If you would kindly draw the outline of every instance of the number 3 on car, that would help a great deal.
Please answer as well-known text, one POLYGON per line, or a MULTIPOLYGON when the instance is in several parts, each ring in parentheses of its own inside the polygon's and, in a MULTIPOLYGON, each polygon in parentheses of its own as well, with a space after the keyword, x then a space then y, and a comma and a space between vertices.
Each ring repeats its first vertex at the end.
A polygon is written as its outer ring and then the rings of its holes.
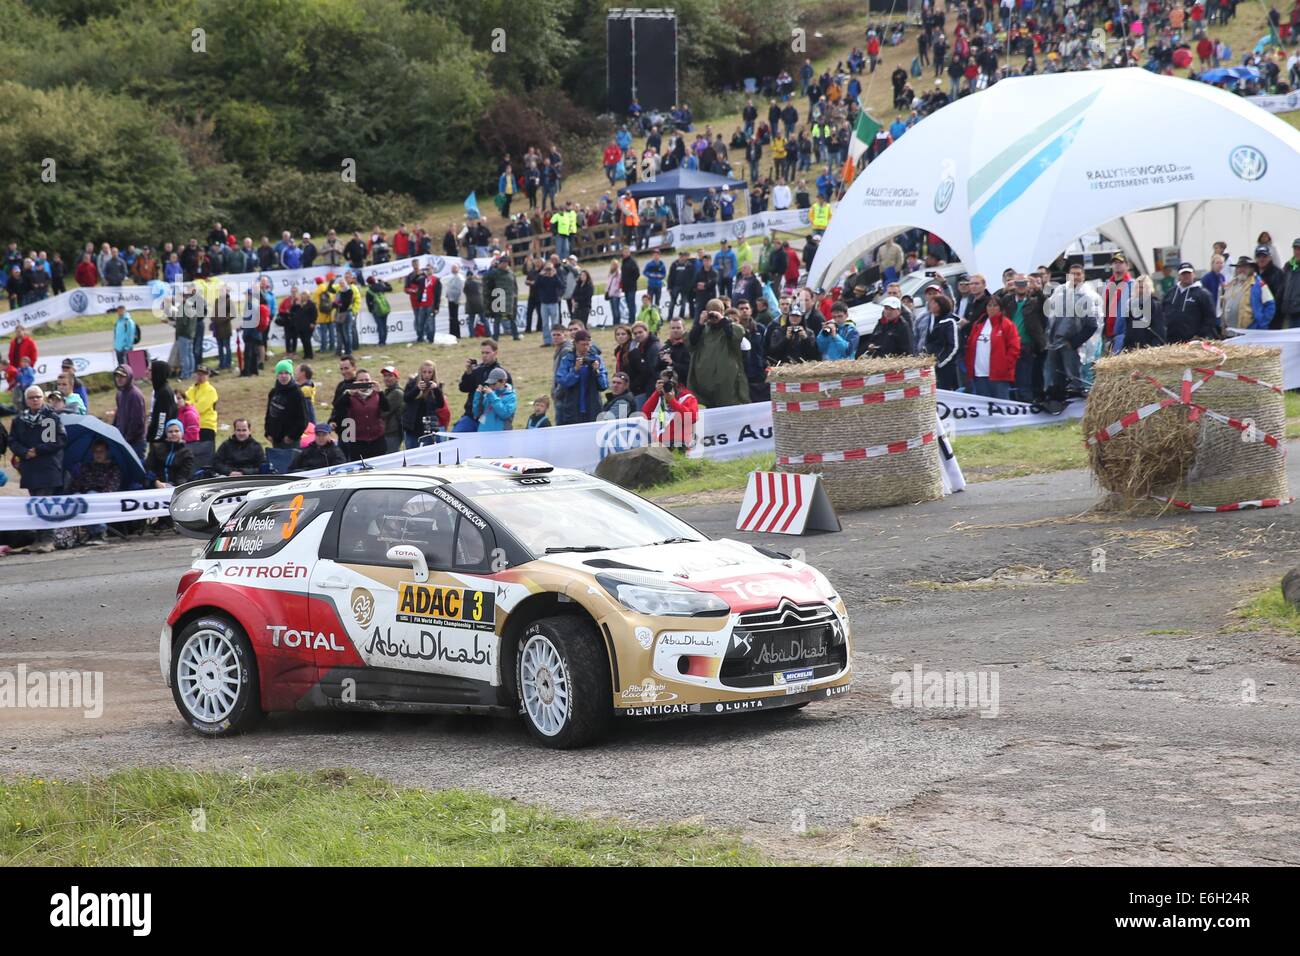
POLYGON ((635 495, 581 472, 559 469, 532 459, 474 460, 459 464, 308 478, 266 476, 198 481, 177 489, 170 508, 178 530, 208 543, 183 577, 160 638, 161 668, 185 721, 204 736, 241 732, 269 712, 306 709, 519 715, 536 741, 555 748, 577 747, 599 738, 615 720, 792 708, 847 692, 851 677, 850 629, 844 602, 822 573, 801 562, 731 540, 712 541, 686 523, 635 495))

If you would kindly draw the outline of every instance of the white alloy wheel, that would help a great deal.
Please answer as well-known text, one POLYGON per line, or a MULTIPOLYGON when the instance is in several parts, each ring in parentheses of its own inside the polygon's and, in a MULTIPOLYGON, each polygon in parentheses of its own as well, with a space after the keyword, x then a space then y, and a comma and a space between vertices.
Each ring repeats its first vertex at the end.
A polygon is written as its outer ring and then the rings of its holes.
POLYGON ((207 723, 216 723, 229 717, 239 697, 241 686, 241 667, 233 642, 224 632, 204 628, 190 635, 179 651, 176 671, 177 689, 186 708, 191 716, 207 723))
POLYGON ((543 634, 534 634, 528 639, 521 652, 520 676, 522 700, 529 719, 538 732, 551 738, 561 732, 568 722, 571 690, 569 677, 563 658, 553 643, 543 634))

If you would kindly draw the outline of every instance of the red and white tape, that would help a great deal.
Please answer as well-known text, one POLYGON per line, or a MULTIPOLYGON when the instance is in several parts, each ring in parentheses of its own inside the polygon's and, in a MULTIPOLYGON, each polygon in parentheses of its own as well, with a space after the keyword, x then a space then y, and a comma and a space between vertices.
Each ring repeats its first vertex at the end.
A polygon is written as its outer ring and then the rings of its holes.
POLYGON ((1261 499, 1230 503, 1217 506, 1196 505, 1177 499, 1153 495, 1152 498, 1178 508, 1194 512, 1216 513, 1221 512, 1229 512, 1248 509, 1256 509, 1277 507, 1294 503, 1295 498, 1277 499, 1261 499))
POLYGON ((777 463, 784 465, 813 464, 827 462, 841 462, 867 459, 909 451, 932 443, 935 439, 935 433, 929 432, 917 438, 864 448, 835 452, 817 453, 795 456, 777 456, 777 463))
POLYGON ((932 383, 928 385, 918 385, 896 390, 870 393, 840 398, 813 400, 801 402, 773 402, 773 411, 788 412, 802 412, 837 409, 878 404, 891 401, 916 398, 935 393, 936 386, 932 383))
POLYGON ((857 389, 879 384, 889 384, 922 379, 933 378, 934 370, 930 367, 922 367, 864 377, 856 377, 820 382, 796 382, 778 381, 773 383, 773 391, 779 394, 821 392, 839 389, 857 389))

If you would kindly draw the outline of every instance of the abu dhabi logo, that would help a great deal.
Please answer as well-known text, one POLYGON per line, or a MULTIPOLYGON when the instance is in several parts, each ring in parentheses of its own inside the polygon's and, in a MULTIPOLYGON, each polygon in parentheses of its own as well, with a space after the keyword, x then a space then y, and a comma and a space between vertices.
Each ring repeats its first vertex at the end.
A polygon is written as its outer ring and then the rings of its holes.
POLYGON ((77 314, 84 314, 89 304, 88 296, 82 290, 75 290, 69 297, 68 304, 70 309, 77 314))
POLYGON ((935 212, 940 215, 949 207, 955 192, 955 165, 952 160, 945 160, 941 169, 941 178, 934 195, 933 206, 935 212))
POLYGON ((26 508, 28 514, 46 522, 57 523, 71 520, 88 512, 88 502, 84 497, 62 496, 53 496, 49 497, 35 497, 28 500, 26 508))
POLYGON ((1257 147, 1246 145, 1241 145, 1232 150, 1229 157, 1229 164, 1231 169, 1236 176, 1246 182, 1253 182, 1262 179, 1266 173, 1268 168, 1267 160, 1263 153, 1257 147))

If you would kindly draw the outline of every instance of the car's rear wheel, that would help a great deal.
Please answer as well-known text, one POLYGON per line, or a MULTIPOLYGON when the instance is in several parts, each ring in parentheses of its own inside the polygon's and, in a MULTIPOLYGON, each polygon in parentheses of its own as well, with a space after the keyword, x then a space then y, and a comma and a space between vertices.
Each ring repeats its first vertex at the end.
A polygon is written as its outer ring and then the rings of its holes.
POLYGON ((546 746, 561 749, 580 747, 595 740, 607 729, 612 713, 609 665, 602 642, 590 620, 576 615, 546 617, 529 625, 520 640, 516 661, 516 679, 523 716, 531 734, 546 746))
POLYGON ((181 714, 194 729, 207 736, 220 736, 239 733, 251 727, 261 716, 255 655, 249 641, 237 624, 220 614, 196 619, 184 628, 177 639, 172 657, 171 680, 174 699, 181 714))

